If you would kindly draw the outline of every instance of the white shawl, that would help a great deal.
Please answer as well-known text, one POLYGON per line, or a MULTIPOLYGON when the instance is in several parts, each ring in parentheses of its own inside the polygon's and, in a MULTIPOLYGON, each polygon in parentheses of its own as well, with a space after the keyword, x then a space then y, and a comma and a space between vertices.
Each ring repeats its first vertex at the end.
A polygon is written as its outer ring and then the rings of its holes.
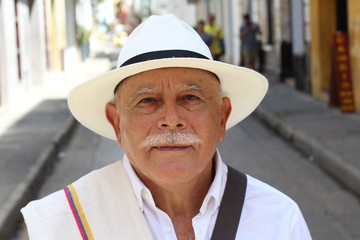
POLYGON ((119 161, 102 169, 91 172, 61 191, 56 192, 40 200, 30 202, 28 205, 21 210, 26 222, 30 239, 33 240, 59 240, 94 239, 98 240, 127 239, 140 239, 144 240, 153 239, 143 214, 140 210, 129 181, 124 171, 122 161, 119 161), (72 207, 71 203, 75 203, 72 207))

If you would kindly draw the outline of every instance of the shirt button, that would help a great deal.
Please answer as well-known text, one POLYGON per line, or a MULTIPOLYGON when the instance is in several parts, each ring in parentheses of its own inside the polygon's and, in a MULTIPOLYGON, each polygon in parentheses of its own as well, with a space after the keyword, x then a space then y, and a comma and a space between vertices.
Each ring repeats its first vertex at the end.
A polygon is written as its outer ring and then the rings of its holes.
POLYGON ((170 233, 171 229, 170 227, 166 227, 162 230, 166 233, 170 233))

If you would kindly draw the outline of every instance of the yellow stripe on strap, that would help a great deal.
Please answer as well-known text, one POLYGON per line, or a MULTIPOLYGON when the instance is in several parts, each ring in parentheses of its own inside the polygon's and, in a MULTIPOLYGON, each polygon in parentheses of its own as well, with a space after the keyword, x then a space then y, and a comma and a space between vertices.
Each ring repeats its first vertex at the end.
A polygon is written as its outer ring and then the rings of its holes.
POLYGON ((91 230, 86 217, 84 213, 74 186, 71 184, 64 188, 65 193, 70 206, 74 217, 78 226, 80 232, 83 239, 84 240, 94 240, 91 230))

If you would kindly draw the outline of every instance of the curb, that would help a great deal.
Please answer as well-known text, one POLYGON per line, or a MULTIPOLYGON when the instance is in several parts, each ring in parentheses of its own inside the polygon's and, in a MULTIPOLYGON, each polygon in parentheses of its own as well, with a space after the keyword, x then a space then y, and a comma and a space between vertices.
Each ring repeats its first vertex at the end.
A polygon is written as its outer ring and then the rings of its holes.
POLYGON ((22 220, 22 216, 20 209, 36 197, 37 193, 40 188, 42 183, 48 174, 57 159, 57 156, 62 146, 67 142, 76 126, 77 122, 72 116, 69 116, 63 125, 56 133, 49 145, 44 149, 37 160, 35 165, 30 168, 28 173, 21 183, 19 183, 10 196, 8 201, 0 208, 0 239, 10 239, 11 235, 17 230, 19 224, 22 220))
POLYGON ((324 146, 318 141, 303 133, 295 129, 287 124, 265 109, 260 105, 254 112, 256 116, 277 132, 283 137, 287 140, 292 142, 294 146, 295 146, 303 152, 314 157, 322 168, 331 175, 339 181, 347 188, 353 192, 357 195, 360 195, 360 171, 352 166, 342 159, 342 157, 332 152, 324 146))

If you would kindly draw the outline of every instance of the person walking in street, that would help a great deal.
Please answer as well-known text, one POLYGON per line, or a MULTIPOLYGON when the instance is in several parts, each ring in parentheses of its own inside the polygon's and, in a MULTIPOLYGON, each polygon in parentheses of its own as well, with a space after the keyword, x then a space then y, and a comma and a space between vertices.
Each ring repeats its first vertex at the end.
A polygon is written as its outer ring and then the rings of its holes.
POLYGON ((221 57, 225 54, 225 50, 224 37, 222 29, 219 25, 215 24, 215 15, 212 14, 208 16, 208 21, 204 28, 204 32, 212 36, 213 40, 213 41, 210 47, 213 57, 213 59, 219 61, 221 57))
POLYGON ((258 53, 258 42, 256 36, 257 34, 261 34, 260 28, 258 24, 252 22, 249 14, 245 14, 243 18, 244 22, 240 28, 240 38, 242 42, 241 45, 243 53, 242 55, 244 58, 244 66, 248 68, 255 69, 255 65, 258 53))
POLYGON ((196 30, 207 46, 210 48, 213 41, 213 39, 211 35, 207 33, 205 33, 204 29, 205 25, 205 21, 203 20, 199 20, 196 27, 196 30))
POLYGON ((132 32, 119 55, 117 69, 88 81, 74 88, 68 98, 69 108, 76 119, 86 127, 103 136, 115 140, 124 151, 123 160, 88 174, 63 189, 40 200, 31 202, 22 209, 30 239, 62 240, 69 239, 275 239, 307 240, 311 238, 307 226, 298 205, 289 197, 268 185, 225 164, 216 146, 226 137, 226 131, 248 116, 257 106, 266 94, 268 82, 264 76, 252 70, 213 60, 210 50, 194 29, 173 14, 159 16, 151 16, 132 32))

